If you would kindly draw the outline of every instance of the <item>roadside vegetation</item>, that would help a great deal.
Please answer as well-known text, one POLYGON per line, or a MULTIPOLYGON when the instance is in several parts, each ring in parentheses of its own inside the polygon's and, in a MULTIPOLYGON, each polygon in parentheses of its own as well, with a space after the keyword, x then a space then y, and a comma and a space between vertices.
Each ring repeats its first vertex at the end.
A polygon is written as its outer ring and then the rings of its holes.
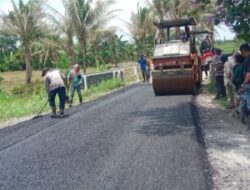
MULTIPOLYGON (((47 100, 47 94, 45 93, 43 81, 37 79, 36 81, 28 85, 20 83, 11 87, 1 88, 0 93, 0 122, 7 120, 11 118, 16 118, 20 117, 33 115, 37 114, 40 110, 45 104, 47 100)), ((92 100, 111 91, 122 87, 126 85, 126 82, 119 80, 107 80, 102 82, 98 85, 93 85, 88 89, 83 91, 84 102, 92 100)), ((77 95, 74 98, 74 104, 78 104, 79 101, 77 95)), ((50 110, 48 103, 46 107, 43 112, 46 112, 50 110)), ((58 106, 58 101, 57 104, 58 106)))
MULTIPOLYGON (((208 92, 213 95, 215 96, 216 92, 216 85, 215 80, 212 79, 205 88, 207 88, 208 92)), ((227 96, 226 98, 222 98, 219 100, 215 100, 215 102, 222 106, 222 107, 227 108, 228 104, 228 101, 227 96)))
POLYGON ((216 41, 214 45, 215 48, 218 48, 223 50, 223 53, 227 53, 225 54, 231 53, 235 51, 239 48, 239 45, 233 40, 231 41, 216 41))

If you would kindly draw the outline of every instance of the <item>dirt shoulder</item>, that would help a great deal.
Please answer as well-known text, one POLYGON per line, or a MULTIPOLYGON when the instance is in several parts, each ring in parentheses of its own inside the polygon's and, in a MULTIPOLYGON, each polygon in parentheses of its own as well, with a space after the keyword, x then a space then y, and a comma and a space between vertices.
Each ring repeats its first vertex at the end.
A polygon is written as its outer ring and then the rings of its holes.
POLYGON ((210 163, 212 168, 214 185, 214 189, 241 190, 248 190, 250 182, 250 130, 248 130, 246 125, 242 125, 238 119, 232 117, 232 111, 226 110, 219 105, 213 101, 213 95, 203 93, 197 96, 196 101, 197 106, 200 117, 200 123, 204 134, 205 142, 210 163))

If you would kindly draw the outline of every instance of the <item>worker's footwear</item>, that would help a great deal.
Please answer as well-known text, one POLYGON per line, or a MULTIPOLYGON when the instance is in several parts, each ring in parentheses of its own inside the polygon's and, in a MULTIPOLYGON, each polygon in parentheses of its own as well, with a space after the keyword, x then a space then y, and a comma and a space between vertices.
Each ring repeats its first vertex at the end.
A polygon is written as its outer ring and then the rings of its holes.
POLYGON ((52 113, 51 117, 54 118, 56 118, 57 117, 56 112, 56 108, 52 108, 52 113))
POLYGON ((64 117, 64 109, 60 109, 60 116, 61 118, 64 117))
POLYGON ((221 98, 219 96, 215 96, 214 100, 219 100, 221 98))
POLYGON ((79 101, 81 105, 82 103, 82 97, 79 97, 79 101))
POLYGON ((73 98, 72 97, 69 101, 69 107, 72 107, 73 102, 73 98))

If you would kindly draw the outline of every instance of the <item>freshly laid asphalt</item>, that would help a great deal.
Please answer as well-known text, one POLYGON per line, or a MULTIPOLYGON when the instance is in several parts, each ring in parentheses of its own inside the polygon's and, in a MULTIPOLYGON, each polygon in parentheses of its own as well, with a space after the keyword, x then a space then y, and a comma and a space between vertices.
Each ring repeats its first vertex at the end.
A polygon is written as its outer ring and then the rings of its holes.
POLYGON ((155 96, 150 85, 138 84, 118 91, 97 100, 75 107, 66 111, 70 116, 63 119, 52 119, 48 116, 25 122, 18 125, 0 130, 0 190, 19 190, 64 190, 121 190, 203 190, 212 189, 212 183, 204 147, 199 142, 201 133, 197 134, 196 118, 192 108, 192 96, 188 95, 172 96, 155 96))

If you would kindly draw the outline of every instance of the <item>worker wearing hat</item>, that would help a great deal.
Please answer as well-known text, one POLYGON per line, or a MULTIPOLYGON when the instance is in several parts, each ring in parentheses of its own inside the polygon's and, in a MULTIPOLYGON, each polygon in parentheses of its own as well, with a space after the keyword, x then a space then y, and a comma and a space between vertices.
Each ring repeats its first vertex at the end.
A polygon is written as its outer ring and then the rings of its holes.
POLYGON ((48 99, 52 110, 52 117, 56 117, 56 109, 55 98, 58 93, 60 104, 59 102, 60 113, 60 117, 63 117, 64 115, 64 111, 66 98, 65 79, 64 75, 58 70, 57 69, 53 70, 49 70, 48 68, 44 68, 42 72, 42 77, 45 77, 45 85, 46 91, 48 95, 48 99))
POLYGON ((81 102, 82 104, 82 100, 81 87, 83 79, 82 75, 80 71, 80 67, 79 64, 75 64, 68 74, 67 75, 67 80, 69 81, 70 89, 70 97, 69 106, 71 107, 73 103, 73 100, 75 91, 77 91, 78 96, 80 104, 81 102))

